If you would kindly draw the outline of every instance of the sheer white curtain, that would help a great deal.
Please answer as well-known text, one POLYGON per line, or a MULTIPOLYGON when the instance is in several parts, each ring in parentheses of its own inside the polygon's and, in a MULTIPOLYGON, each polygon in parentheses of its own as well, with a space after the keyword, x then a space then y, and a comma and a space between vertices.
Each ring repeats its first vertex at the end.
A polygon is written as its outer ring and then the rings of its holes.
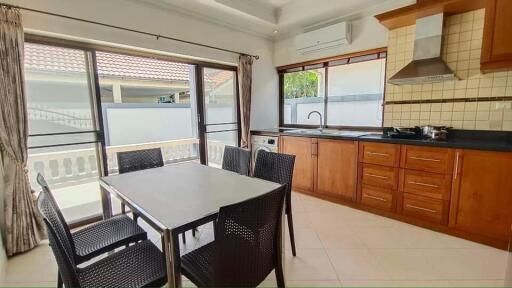
POLYGON ((20 11, 17 9, 0 6, 0 149, 3 171, 5 239, 6 253, 9 256, 29 250, 36 246, 44 235, 44 225, 36 207, 27 175, 27 141, 28 135, 26 97, 24 86, 24 37, 20 11))

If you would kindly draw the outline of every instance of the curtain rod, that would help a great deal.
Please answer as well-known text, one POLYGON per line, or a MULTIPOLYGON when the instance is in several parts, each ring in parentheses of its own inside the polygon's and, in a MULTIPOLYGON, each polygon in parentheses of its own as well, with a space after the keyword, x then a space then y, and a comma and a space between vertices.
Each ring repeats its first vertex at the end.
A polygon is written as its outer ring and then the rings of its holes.
POLYGON ((228 49, 213 46, 171 37, 129 28, 103 23, 85 19, 65 15, 44 11, 30 8, 14 5, 3 3, 0 2, 0 6, 4 6, 8 8, 16 8, 22 10, 43 14, 62 18, 93 24, 116 29, 122 30, 154 37, 159 41, 160 38, 189 44, 207 48, 221 51, 231 53, 237 54, 245 56, 250 56, 258 60, 260 56, 256 55, 253 55, 228 49))

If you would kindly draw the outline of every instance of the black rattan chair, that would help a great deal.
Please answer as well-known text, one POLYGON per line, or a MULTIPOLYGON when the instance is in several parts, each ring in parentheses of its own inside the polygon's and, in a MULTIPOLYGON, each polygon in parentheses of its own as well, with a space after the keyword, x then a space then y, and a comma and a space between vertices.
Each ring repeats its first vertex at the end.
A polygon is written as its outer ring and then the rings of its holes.
MULTIPOLYGON (((160 148, 151 148, 153 149, 136 150, 132 151, 118 152, 117 155, 118 165, 118 169, 120 174, 164 166, 163 156, 160 148)), ((124 203, 121 203, 121 213, 124 214, 126 213, 126 207, 124 203)), ((186 243, 186 238, 185 234, 182 234, 182 239, 183 243, 186 243)), ((133 213, 134 220, 137 221, 139 215, 133 213)))
POLYGON ((50 244, 59 268, 59 275, 66 287, 155 287, 164 285, 166 281, 165 263, 163 254, 150 240, 145 240, 99 260, 85 267, 78 267, 79 263, 76 261, 75 252, 76 244, 73 237, 71 237, 66 225, 61 221, 58 209, 56 210, 54 200, 49 192, 43 191, 38 198, 38 209, 42 215, 47 228, 50 244))
POLYGON ((238 173, 242 175, 249 175, 250 155, 250 151, 246 149, 230 146, 225 146, 223 156, 222 169, 238 173))
MULTIPOLYGON (((229 146, 225 146, 224 151, 222 165, 222 169, 234 172, 242 175, 249 176, 250 158, 250 150, 244 149, 239 147, 229 146)), ((192 230, 192 235, 195 237, 197 231, 197 227, 192 230)))
POLYGON ((291 199, 291 191, 295 158, 295 156, 286 154, 270 152, 260 150, 257 155, 254 171, 254 177, 282 184, 286 186, 285 211, 287 216, 292 252, 293 256, 296 256, 296 251, 294 235, 291 199))
POLYGON ((280 238, 281 216, 284 201, 285 191, 284 186, 277 190, 243 202, 227 206, 221 208, 216 222, 215 237, 214 241, 186 254, 181 257, 181 272, 198 287, 256 287, 275 269, 278 287, 284 287, 284 279, 279 247, 281 243, 280 238))
MULTIPOLYGON (((46 181, 42 175, 38 173, 37 181, 42 188, 40 196, 44 198, 46 203, 45 205, 47 213, 51 213, 54 224, 54 229, 58 229, 58 233, 65 235, 70 239, 70 245, 71 249, 68 252, 74 263, 78 265, 90 260, 95 257, 123 246, 147 239, 147 233, 132 220, 125 215, 120 215, 91 225, 74 233, 71 232, 52 194, 46 181)), ((59 272, 58 287, 62 286, 59 272)))
MULTIPOLYGON (((153 168, 160 167, 164 165, 162 153, 160 148, 154 148, 152 149, 148 149, 131 151, 119 152, 117 154, 118 165, 118 169, 120 174, 153 168)), ((121 203, 121 211, 124 215, 126 212, 126 207, 124 203, 121 203)), ((134 220, 137 220, 137 215, 134 214, 134 220)))

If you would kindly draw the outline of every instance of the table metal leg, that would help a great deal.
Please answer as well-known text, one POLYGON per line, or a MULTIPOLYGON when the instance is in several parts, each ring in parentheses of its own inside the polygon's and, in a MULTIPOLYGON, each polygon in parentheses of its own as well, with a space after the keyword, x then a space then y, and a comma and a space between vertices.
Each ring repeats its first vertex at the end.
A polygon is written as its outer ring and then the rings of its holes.
POLYGON ((111 201, 110 192, 100 186, 100 190, 101 198, 103 213, 103 219, 107 219, 112 217, 112 205, 111 201))
POLYGON ((179 244, 179 240, 178 235, 172 235, 169 230, 164 230, 164 246, 165 250, 166 264, 168 283, 168 287, 173 288, 182 288, 181 273, 180 255, 179 244))

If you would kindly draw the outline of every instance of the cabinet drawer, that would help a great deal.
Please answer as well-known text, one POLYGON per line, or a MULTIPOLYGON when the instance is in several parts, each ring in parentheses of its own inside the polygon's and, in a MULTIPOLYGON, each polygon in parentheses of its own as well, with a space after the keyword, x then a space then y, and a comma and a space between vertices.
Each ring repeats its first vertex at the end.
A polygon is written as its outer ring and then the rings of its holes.
POLYGON ((361 203, 365 205, 389 211, 393 209, 393 195, 391 190, 387 190, 365 185, 362 185, 361 192, 361 203))
POLYGON ((360 153, 359 158, 360 162, 380 165, 392 167, 399 167, 400 146, 395 144, 387 144, 367 142, 360 142, 360 153))
POLYGON ((401 169, 401 191, 417 195, 424 196, 441 200, 449 200, 451 187, 451 174, 440 174, 418 171, 405 169, 401 169))
POLYGON ((404 193, 403 196, 403 200, 402 213, 406 215, 421 219, 438 223, 443 223, 444 219, 443 215, 445 214, 443 209, 444 205, 442 200, 430 198, 404 193))
POLYGON ((429 172, 447 174, 451 174, 453 169, 454 151, 448 148, 441 148, 423 147, 406 145, 402 147, 401 167, 411 169, 429 172))
POLYGON ((397 190, 398 171, 398 168, 379 166, 380 165, 364 164, 362 166, 362 183, 364 184, 371 185, 387 189, 397 190))

